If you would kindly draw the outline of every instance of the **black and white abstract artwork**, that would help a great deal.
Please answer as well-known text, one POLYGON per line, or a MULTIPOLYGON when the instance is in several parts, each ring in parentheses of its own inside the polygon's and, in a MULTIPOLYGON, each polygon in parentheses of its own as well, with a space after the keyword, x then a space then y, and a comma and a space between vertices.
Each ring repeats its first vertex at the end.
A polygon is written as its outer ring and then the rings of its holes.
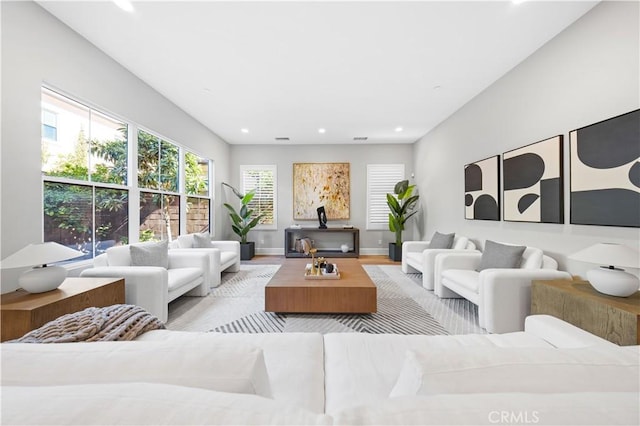
POLYGON ((465 219, 488 220, 500 221, 499 170, 500 164, 498 155, 473 163, 465 165, 465 219))
POLYGON ((640 109, 578 129, 570 132, 570 222, 574 224, 597 225, 627 227, 640 227, 640 109))
POLYGON ((564 223, 563 196, 563 158, 562 154, 563 136, 560 135, 503 153, 503 220, 512 221, 546 223, 564 223))

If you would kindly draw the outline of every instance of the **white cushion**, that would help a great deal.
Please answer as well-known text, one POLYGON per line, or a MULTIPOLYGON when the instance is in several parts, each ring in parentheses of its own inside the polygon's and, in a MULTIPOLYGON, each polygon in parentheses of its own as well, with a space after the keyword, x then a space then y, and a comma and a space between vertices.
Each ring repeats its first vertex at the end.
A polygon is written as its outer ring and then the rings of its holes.
POLYGON ((416 264, 422 264, 422 260, 423 252, 419 251, 421 252, 406 252, 402 255, 405 256, 407 261, 416 264))
POLYGON ((211 248, 213 247, 211 237, 212 236, 208 233, 195 233, 197 234, 192 234, 193 242, 192 248, 211 248))
POLYGON ((391 392, 390 397, 455 393, 524 392, 528 393, 597 392, 639 392, 640 359, 637 353, 616 349, 595 347, 575 349, 545 348, 479 348, 471 352, 456 350, 407 351, 405 361, 395 386, 391 392))
POLYGON ((449 394, 396 398, 347 409, 333 416, 335 425, 638 425, 640 420, 638 405, 638 393, 585 393, 546 394, 507 393, 463 394, 449 394))
POLYGON ((193 234, 189 234, 185 235, 179 235, 177 239, 179 248, 193 248, 193 244, 194 240, 193 234))
MULTIPOLYGON (((154 330, 137 337, 135 341, 170 341, 179 346, 184 342, 190 342, 196 345, 206 341, 218 342, 223 341, 229 344, 250 345, 258 347, 263 350, 273 397, 277 400, 318 413, 323 413, 325 406, 325 387, 323 335, 316 333, 301 332, 281 333, 225 333, 154 330)), ((386 398, 399 372, 400 365, 391 379, 385 394, 386 398)), ((213 329, 217 324, 212 324, 213 329)))
POLYGON ((156 242, 149 242, 131 245, 129 246, 132 266, 150 266, 168 268, 169 263, 168 256, 168 241, 166 240, 156 242))
POLYGON ((442 272, 442 276, 443 280, 448 280, 466 288, 476 293, 478 292, 479 284, 479 272, 472 270, 464 270, 450 269, 442 272))
POLYGON ((543 251, 537 248, 527 247, 523 253, 520 268, 523 269, 539 269, 542 267, 543 255, 543 251))
POLYGON ((234 252, 228 251, 221 251, 220 254, 220 261, 222 265, 223 265, 230 262, 235 262, 237 256, 234 252))
POLYGON ((110 248, 106 250, 107 257, 109 266, 131 266, 132 261, 131 260, 130 249, 128 245, 122 246, 115 246, 110 248))
POLYGON ((146 382, 172 384, 229 392, 255 394, 271 398, 270 385, 262 350, 254 346, 238 343, 229 344, 222 339, 207 339, 200 342, 184 342, 177 344, 170 342, 109 342, 46 344, 7 344, 2 346, 2 386, 45 386, 98 383, 133 382, 146 382))
POLYGON ((452 249, 459 250, 465 250, 469 241, 467 237, 459 236, 458 237, 457 233, 454 239, 454 243, 452 247, 452 249))
POLYGON ((168 269, 168 287, 169 291, 171 291, 191 283, 203 275, 202 269, 197 268, 178 268, 174 269, 168 269))
POLYGON ((331 424, 331 418, 322 414, 315 414, 292 405, 253 395, 227 393, 172 385, 145 383, 121 383, 114 384, 32 387, 2 387, 2 424, 42 424, 87 425, 93 424, 110 425, 124 424, 133 425, 232 425, 296 425, 331 424))

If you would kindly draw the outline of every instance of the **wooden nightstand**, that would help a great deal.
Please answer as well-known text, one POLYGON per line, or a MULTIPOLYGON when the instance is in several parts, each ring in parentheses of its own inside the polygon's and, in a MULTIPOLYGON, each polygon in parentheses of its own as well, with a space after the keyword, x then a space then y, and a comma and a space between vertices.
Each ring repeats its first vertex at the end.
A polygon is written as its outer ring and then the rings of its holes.
POLYGON ((586 281, 550 280, 548 281, 533 281, 531 295, 531 314, 546 314, 554 316, 596 335, 619 345, 640 345, 640 292, 626 298, 610 296, 600 293, 596 290, 586 281))
POLYGON ((125 292, 124 279, 104 278, 67 278, 58 289, 49 292, 32 294, 20 289, 13 292, 1 295, 1 328, 0 341, 4 341, 18 338, 31 331, 60 316, 82 310, 89 307, 102 307, 125 303, 125 292))

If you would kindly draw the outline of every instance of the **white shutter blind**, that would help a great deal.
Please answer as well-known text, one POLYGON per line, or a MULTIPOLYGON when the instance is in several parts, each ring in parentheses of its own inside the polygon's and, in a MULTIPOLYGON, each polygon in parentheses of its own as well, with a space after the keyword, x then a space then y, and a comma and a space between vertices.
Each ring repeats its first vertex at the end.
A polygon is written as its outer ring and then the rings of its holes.
POLYGON ((389 209, 386 202, 386 193, 393 193, 395 184, 405 178, 405 169, 404 164, 369 164, 367 167, 367 224, 366 226, 368 230, 388 230, 388 219, 389 209))
POLYGON ((267 229, 275 227, 277 223, 276 216, 276 166, 240 166, 241 176, 241 192, 246 193, 255 189, 255 195, 249 206, 253 210, 256 215, 260 214, 264 214, 257 228, 267 229))

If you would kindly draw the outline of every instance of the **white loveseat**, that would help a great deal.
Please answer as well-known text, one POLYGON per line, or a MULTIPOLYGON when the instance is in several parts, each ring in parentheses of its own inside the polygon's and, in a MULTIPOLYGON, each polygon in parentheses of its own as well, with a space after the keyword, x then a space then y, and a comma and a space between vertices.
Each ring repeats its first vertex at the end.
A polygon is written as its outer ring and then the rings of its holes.
POLYGON ((210 276, 211 278, 210 287, 218 287, 221 283, 221 274, 223 271, 230 272, 239 272, 241 263, 240 244, 238 241, 230 241, 232 240, 220 241, 212 240, 208 234, 195 234, 193 233, 180 236, 169 244, 169 249, 173 252, 195 252, 197 251, 209 254, 210 260, 210 276), (200 246, 197 241, 198 237, 206 237, 206 247, 200 246))
POLYGON ((465 298, 478 306, 479 325, 491 333, 505 333, 523 329, 525 318, 530 314, 531 296, 531 284, 533 280, 571 279, 571 275, 567 272, 557 270, 558 266, 557 262, 536 248, 526 247, 516 268, 490 268, 479 271, 483 254, 478 252, 443 254, 437 255, 435 263, 435 284, 434 293, 441 298, 465 298))
POLYGON ((3 366, 2 372, 3 424, 300 424, 348 425, 371 424, 524 424, 525 414, 529 424, 639 424, 638 373, 640 366, 638 347, 621 348, 548 315, 528 317, 524 331, 499 335, 414 336, 349 333, 318 334, 314 333, 220 334, 158 330, 145 333, 132 342, 48 344, 2 344, 3 366), (417 355, 431 357, 426 364, 414 363, 417 355), (75 369, 60 368, 75 363, 75 369), (423 386, 407 386, 422 381, 423 386))
POLYGON ((476 247, 474 243, 466 237, 456 234, 455 233, 451 249, 438 249, 429 247, 431 241, 408 241, 403 243, 402 248, 402 272, 407 273, 418 272, 422 274, 423 287, 428 290, 434 290, 434 283, 435 261, 437 255, 443 253, 451 253, 462 252, 470 250, 475 251, 476 247))
MULTIPOLYGON (((168 251, 168 267, 154 266, 133 266, 129 245, 108 248, 106 252, 94 258, 93 267, 83 270, 80 275, 84 277, 104 277, 125 278, 125 303, 140 306, 164 322, 168 321, 168 303, 180 296, 184 295, 204 297, 209 293, 210 281, 210 258, 206 253, 192 252, 193 253, 168 251)), ((146 243, 134 244, 143 248, 146 243)))

